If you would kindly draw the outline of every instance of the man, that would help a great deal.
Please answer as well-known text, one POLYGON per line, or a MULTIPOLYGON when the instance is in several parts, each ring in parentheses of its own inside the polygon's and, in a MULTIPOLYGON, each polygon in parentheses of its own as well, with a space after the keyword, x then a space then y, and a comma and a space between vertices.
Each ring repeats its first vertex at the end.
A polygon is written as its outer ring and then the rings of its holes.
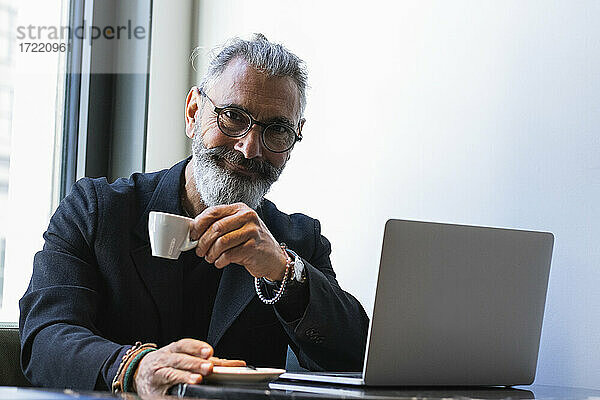
POLYGON ((185 103, 186 134, 193 140, 193 155, 169 169, 153 173, 139 174, 108 184, 106 179, 81 179, 60 205, 50 221, 43 250, 36 254, 31 282, 20 303, 21 315, 22 366, 26 375, 35 385, 84 389, 136 390, 141 394, 163 393, 176 383, 198 383, 217 365, 244 365, 243 361, 229 361, 211 356, 240 359, 257 366, 284 367, 288 344, 304 367, 314 370, 361 370, 369 319, 358 301, 339 287, 329 260, 330 244, 320 233, 319 222, 302 214, 284 214, 263 196, 280 175, 296 142, 301 139, 305 101, 306 74, 302 61, 280 45, 269 42, 263 35, 255 35, 250 41, 234 39, 214 57, 200 86, 191 88, 185 103), (154 210, 195 217, 191 227, 191 239, 200 239, 195 251, 184 252, 177 261, 152 257, 148 237, 148 213, 154 210), (158 348, 134 346, 136 341, 157 343, 158 348))

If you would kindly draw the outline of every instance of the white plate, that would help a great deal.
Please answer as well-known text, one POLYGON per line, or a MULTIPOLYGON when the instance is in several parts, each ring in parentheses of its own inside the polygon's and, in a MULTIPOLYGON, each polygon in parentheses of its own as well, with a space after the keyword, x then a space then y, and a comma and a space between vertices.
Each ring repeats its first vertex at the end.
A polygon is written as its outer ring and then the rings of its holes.
POLYGON ((272 368, 260 368, 252 369, 244 367, 227 367, 215 366, 213 369, 213 373, 205 377, 204 381, 208 383, 222 383, 245 382, 268 382, 277 379, 282 374, 286 372, 285 370, 272 368))

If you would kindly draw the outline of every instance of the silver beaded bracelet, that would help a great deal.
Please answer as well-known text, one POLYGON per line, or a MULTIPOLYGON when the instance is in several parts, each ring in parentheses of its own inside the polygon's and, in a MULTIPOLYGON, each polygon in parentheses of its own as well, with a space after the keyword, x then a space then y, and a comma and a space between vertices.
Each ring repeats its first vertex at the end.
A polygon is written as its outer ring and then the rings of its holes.
POLYGON ((280 246, 286 256, 286 267, 283 279, 280 288, 275 292, 275 296, 271 299, 267 299, 263 294, 261 290, 260 284, 260 280, 265 278, 255 278, 255 288, 257 295, 262 302, 269 305, 274 304, 280 300, 285 290, 286 284, 288 280, 289 271, 293 268, 294 262, 286 251, 287 247, 285 243, 281 243, 280 246))

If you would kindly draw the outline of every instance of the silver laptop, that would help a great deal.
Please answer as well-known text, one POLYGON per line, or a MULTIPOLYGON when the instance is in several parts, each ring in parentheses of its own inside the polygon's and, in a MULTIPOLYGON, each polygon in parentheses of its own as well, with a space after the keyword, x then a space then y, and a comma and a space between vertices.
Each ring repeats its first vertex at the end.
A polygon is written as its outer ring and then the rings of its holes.
POLYGON ((402 220, 389 220, 385 227, 373 314, 370 324, 363 373, 285 373, 280 379, 373 386, 507 386, 531 384, 535 376, 554 238, 552 233, 402 220))

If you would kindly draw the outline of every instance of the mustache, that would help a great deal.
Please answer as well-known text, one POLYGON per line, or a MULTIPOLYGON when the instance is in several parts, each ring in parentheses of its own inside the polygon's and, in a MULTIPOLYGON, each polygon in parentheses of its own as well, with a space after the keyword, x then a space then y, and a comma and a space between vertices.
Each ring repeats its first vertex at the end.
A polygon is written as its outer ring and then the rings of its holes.
POLYGON ((204 148, 202 151, 205 155, 209 156, 213 161, 219 165, 224 160, 232 164, 240 167, 250 172, 256 174, 267 181, 275 182, 278 178, 283 169, 283 165, 280 169, 276 167, 266 160, 250 159, 245 158, 241 152, 234 150, 230 150, 223 145, 208 149, 204 148))

